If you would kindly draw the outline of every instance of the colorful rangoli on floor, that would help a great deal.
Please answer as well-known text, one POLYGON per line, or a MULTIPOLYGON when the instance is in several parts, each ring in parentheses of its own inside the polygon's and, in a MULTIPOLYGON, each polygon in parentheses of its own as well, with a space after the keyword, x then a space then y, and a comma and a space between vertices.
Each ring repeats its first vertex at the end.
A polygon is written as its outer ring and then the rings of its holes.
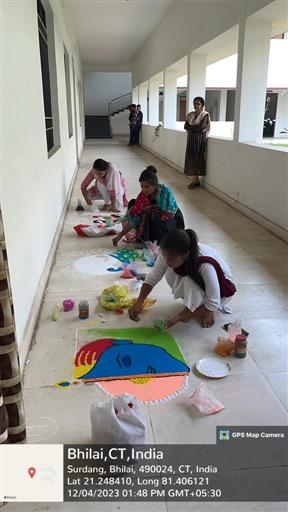
POLYGON ((128 328, 124 329, 80 329, 77 335, 76 352, 74 364, 74 379, 87 382, 139 378, 155 378, 180 375, 187 375, 190 370, 183 357, 176 341, 166 332, 160 332, 152 328, 128 328))

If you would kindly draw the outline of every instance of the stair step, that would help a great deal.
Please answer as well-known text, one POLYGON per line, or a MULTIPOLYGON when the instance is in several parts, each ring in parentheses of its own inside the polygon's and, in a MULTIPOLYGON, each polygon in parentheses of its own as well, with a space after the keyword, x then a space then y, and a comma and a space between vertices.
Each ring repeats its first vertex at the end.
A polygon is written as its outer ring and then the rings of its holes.
POLYGON ((110 124, 110 120, 108 116, 85 116, 85 126, 86 138, 112 138, 112 133, 110 124))

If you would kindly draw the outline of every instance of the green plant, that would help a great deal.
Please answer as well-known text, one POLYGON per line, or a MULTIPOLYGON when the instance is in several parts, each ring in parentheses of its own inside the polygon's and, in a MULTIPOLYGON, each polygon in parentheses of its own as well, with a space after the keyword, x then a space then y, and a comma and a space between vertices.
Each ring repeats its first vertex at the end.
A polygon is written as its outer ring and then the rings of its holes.
POLYGON ((160 135, 160 129, 163 125, 162 122, 159 122, 157 126, 155 127, 154 132, 154 136, 152 140, 152 142, 155 142, 160 135))

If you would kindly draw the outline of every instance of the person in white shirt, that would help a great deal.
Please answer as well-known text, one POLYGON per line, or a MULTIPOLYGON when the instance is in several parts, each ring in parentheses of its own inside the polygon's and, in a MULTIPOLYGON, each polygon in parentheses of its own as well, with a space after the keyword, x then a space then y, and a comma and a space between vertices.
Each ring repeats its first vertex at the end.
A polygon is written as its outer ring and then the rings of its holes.
POLYGON ((186 322, 193 318, 198 319, 202 327, 211 327, 214 322, 214 312, 218 310, 229 313, 232 311, 226 306, 236 291, 230 268, 214 248, 198 242, 197 234, 191 229, 176 229, 170 231, 161 241, 161 250, 154 267, 145 279, 136 302, 129 310, 129 315, 132 320, 138 320, 146 298, 157 283, 165 276, 167 282, 170 287, 175 299, 181 298, 186 306, 183 310, 168 321, 166 328, 171 327, 179 322, 186 322))

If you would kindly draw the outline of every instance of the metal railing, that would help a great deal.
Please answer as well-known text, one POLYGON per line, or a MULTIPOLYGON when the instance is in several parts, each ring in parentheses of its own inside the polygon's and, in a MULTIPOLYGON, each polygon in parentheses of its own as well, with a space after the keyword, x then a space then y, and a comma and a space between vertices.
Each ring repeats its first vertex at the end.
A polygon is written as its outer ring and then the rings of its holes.
POLYGON ((108 103, 108 107, 109 115, 111 116, 112 114, 124 109, 128 108, 132 103, 132 92, 130 92, 123 95, 113 99, 108 103))

